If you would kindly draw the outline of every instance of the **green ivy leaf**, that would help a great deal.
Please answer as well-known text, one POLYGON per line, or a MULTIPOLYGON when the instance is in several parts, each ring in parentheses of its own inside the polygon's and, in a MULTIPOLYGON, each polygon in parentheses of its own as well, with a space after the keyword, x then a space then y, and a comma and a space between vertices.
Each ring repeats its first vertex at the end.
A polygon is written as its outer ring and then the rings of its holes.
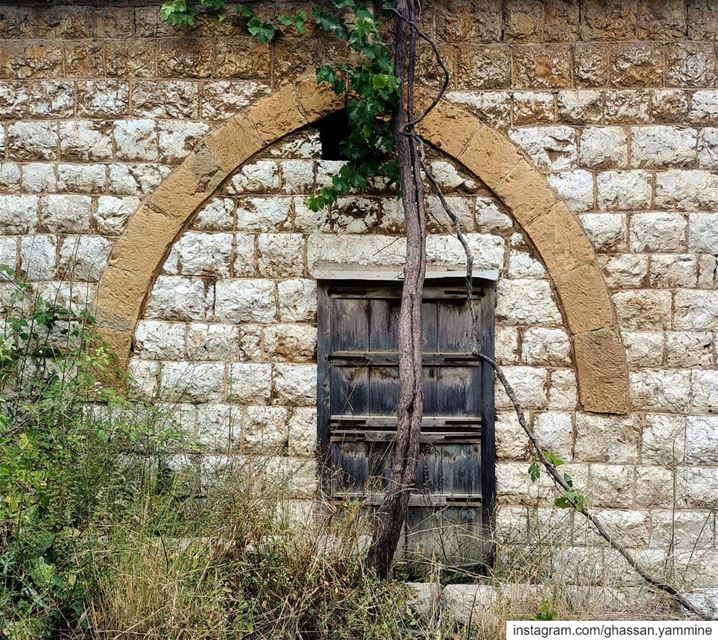
POLYGON ((532 482, 536 482, 540 477, 540 468, 539 463, 535 461, 530 464, 528 471, 528 474, 532 482))

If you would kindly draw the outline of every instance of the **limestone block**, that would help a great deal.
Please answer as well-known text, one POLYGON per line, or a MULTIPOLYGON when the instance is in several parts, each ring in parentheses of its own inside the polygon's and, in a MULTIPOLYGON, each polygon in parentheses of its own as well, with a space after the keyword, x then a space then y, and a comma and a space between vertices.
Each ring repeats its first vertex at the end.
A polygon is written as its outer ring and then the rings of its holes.
POLYGON ((268 92, 269 87, 250 80, 219 80, 203 82, 200 91, 201 104, 200 109, 200 117, 207 120, 224 120, 235 115, 244 107, 250 104, 257 96, 268 92))
POLYGON ((684 367, 706 367, 713 364, 713 346, 714 338, 712 332, 696 332, 676 331, 674 332, 666 332, 666 362, 667 366, 684 367))
POLYGON ((592 174, 584 170, 574 170, 572 171, 562 171, 558 173, 553 173, 548 176, 549 182, 558 195, 573 212, 583 212, 594 208, 594 183, 592 174))
POLYGON ((657 331, 653 332, 649 331, 623 331, 622 334, 623 343, 626 350, 626 356, 629 367, 635 369, 647 367, 659 367, 663 364, 664 348, 664 333, 657 331))
POLYGON ((511 101, 509 92, 497 91, 467 92, 453 91, 446 94, 447 99, 454 103, 462 106, 476 115, 490 126, 503 130, 507 128, 510 124, 511 101))
POLYGON ((680 210, 710 210, 718 207, 718 177, 707 171, 693 170, 669 170, 656 174, 656 205, 662 208, 680 210))
POLYGON ((718 254, 718 214, 708 213, 688 215, 689 224, 688 237, 688 249, 693 252, 702 253, 718 254))
POLYGON ((555 171, 564 170, 574 168, 577 158, 576 133, 573 128, 566 126, 548 126, 544 127, 528 127, 510 130, 509 136, 513 142, 525 151, 539 167, 555 171))
POLYGON ((156 280, 152 290, 147 309, 146 318, 169 320, 204 320, 207 310, 207 296, 204 282, 197 278, 189 278, 169 276, 159 276, 156 280))
POLYGON ((279 164, 272 160, 256 160, 241 167, 238 172, 233 175, 231 180, 226 187, 229 194, 260 193, 264 194, 278 191, 280 186, 279 164))
POLYGON ((688 416, 686 423, 685 463, 689 464, 711 466, 718 466, 718 417, 700 416, 688 416))
POLYGON ((328 209, 325 208, 317 212, 312 211, 306 206, 305 197, 293 197, 294 217, 294 229, 299 232, 310 233, 320 232, 325 233, 330 231, 330 227, 328 213, 328 209))
POLYGON ((695 256, 691 255, 685 255, 669 254, 665 255, 655 254, 651 258, 651 263, 649 277, 649 282, 651 286, 659 288, 677 288, 692 287, 696 286, 698 273, 697 260, 695 256))
POLYGON ((279 165, 282 179, 283 191, 292 194, 309 192, 313 189, 315 168, 312 160, 295 159, 297 160, 282 160, 279 165))
POLYGON ((605 86, 608 81, 609 67, 609 51, 599 43, 578 43, 575 49, 574 72, 577 87, 600 87, 605 86))
POLYGON ((243 404, 265 404, 269 402, 272 389, 272 368, 270 364, 239 363, 230 365, 228 373, 228 397, 231 401, 243 404))
MULTIPOLYGON (((504 243, 502 238, 493 235, 468 233, 466 237, 474 259, 474 269, 478 270, 487 269, 497 269, 503 267, 504 243)), ((465 252, 461 244, 455 236, 439 235, 430 235, 427 239, 426 248, 428 261, 446 265, 466 265, 465 252)))
POLYGON ((130 392, 141 398, 148 399, 154 399, 157 393, 159 370, 159 363, 135 358, 131 358, 128 365, 129 387, 130 392))
POLYGON ((229 233, 205 233, 189 231, 184 233, 174 245, 168 262, 177 260, 177 273, 183 275, 225 277, 229 276, 233 245, 233 235, 229 233))
POLYGON ((127 115, 129 106, 129 86, 127 82, 118 80, 90 80, 77 82, 77 115, 88 117, 113 117, 127 115))
MULTIPOLYGON (((547 372, 545 368, 522 366, 508 366, 503 368, 507 379, 524 409, 540 409, 546 407, 547 397, 547 372)), ((497 408, 507 409, 513 406, 500 383, 497 382, 496 395, 496 404, 497 408)))
POLYGON ((627 248, 627 217, 625 214, 613 213, 587 213, 580 216, 581 224, 586 233, 597 251, 625 251, 627 248))
POLYGON ((59 123, 60 156, 64 159, 82 162, 111 159, 113 151, 111 129, 109 124, 101 121, 83 120, 68 120, 59 123))
POLYGON ((161 121, 158 125, 159 160, 165 163, 173 164, 181 162, 192 150, 200 139, 208 132, 209 126, 203 122, 173 121, 161 121))
POLYGON ((555 116, 554 95, 547 92, 525 91, 512 92, 512 103, 513 123, 515 126, 528 125, 535 125, 538 123, 551 123, 555 121, 555 116))
POLYGON ((140 320, 137 325, 134 336, 135 342, 135 353, 143 359, 160 360, 181 360, 185 355, 185 325, 181 323, 167 322, 162 322, 151 320, 140 320))
POLYGON ((608 287, 614 289, 637 287, 644 286, 649 267, 649 261, 648 256, 638 254, 618 254, 611 256, 599 256, 599 264, 602 268, 606 281, 608 287))
POLYGON ((240 439, 242 450, 248 452, 261 452, 266 453, 275 452, 279 453, 286 444, 288 438, 287 409, 283 407, 257 406, 249 406, 242 409, 239 422, 240 439))
POLYGON ((59 137, 56 122, 32 121, 19 121, 7 125, 7 150, 10 157, 15 160, 56 160, 58 156, 59 137))
POLYGON ((718 168, 718 128, 712 127, 707 127, 699 130, 698 145, 698 160, 699 166, 706 168, 718 168))
POLYGON ((352 263, 364 266, 369 265, 393 266, 403 264, 405 249, 405 239, 385 236, 348 234, 344 235, 314 234, 307 239, 307 260, 310 273, 312 273, 316 264, 322 262, 340 264, 346 264, 349 255, 352 263))
POLYGON ((671 321, 671 308, 672 304, 670 291, 643 290, 621 291, 612 295, 621 327, 639 330, 651 330, 669 328, 671 321))
POLYGON ((110 164, 109 169, 109 193, 115 195, 146 195, 154 191, 170 173, 170 167, 149 164, 110 164))
POLYGON ((509 324, 541 324, 545 323, 556 324, 561 323, 561 315, 554 301, 549 283, 543 280, 516 279, 518 280, 500 280, 497 286, 497 305, 496 310, 497 320, 503 321, 509 324))
POLYGON ((84 235, 76 237, 65 237, 60 248, 59 264, 63 276, 73 280, 98 281, 107 263, 113 245, 105 237, 84 235))
POLYGON ((669 43, 666 48, 666 82, 667 86, 688 87, 697 87, 714 86, 716 78, 716 59, 714 50, 712 45, 708 43, 684 42, 669 43))
POLYGON ((490 45, 476 46, 466 45, 457 52, 457 70, 462 78, 462 85, 469 89, 489 89, 506 88, 511 84, 510 62, 511 52, 506 46, 490 45))
POLYGON ((571 369, 558 369, 550 372, 550 383, 548 408, 552 410, 575 410, 577 403, 577 386, 575 372, 571 369))
POLYGON ((251 279, 236 280, 230 279, 220 280, 216 285, 214 314, 217 321, 236 322, 255 322, 266 323, 274 321, 276 317, 276 310, 274 284, 271 280, 251 279))
POLYGON ((199 114, 199 93, 197 83, 192 81, 184 80, 141 80, 133 83, 132 90, 132 115, 142 118, 163 118, 176 119, 197 118, 199 114))
POLYGON ((21 167, 19 164, 12 162, 0 162, 0 187, 3 191, 11 193, 20 190, 21 174, 21 167))
POLYGON ((576 435, 575 452, 576 460, 584 462, 598 462, 614 464, 624 464, 636 462, 638 458, 640 439, 640 425, 638 417, 604 416, 585 413, 576 413, 576 435))
POLYGON ((309 279, 291 279, 278 282, 279 319, 285 322, 292 322, 313 321, 316 316, 317 301, 316 288, 316 281, 309 279))
POLYGON ((611 80, 618 87, 644 86, 654 86, 662 84, 663 62, 661 49, 659 45, 647 42, 634 43, 618 44, 612 48, 611 65, 611 80))
POLYGON ((119 235, 123 230, 131 215, 139 208, 140 202, 139 198, 130 196, 126 197, 106 196, 100 196, 97 201, 97 206, 93 216, 99 232, 108 235, 119 235))
POLYGON ((580 136, 580 152, 579 159, 582 166, 593 168, 622 168, 626 166, 628 161, 628 146, 625 131, 620 127, 612 127, 594 126, 582 128, 580 136))
POLYGON ((522 348, 522 358, 525 363, 531 365, 542 365, 559 366, 571 364, 571 344, 567 333, 564 329, 530 328, 523 333, 522 348))
POLYGON ((705 369, 691 371, 691 387, 692 395, 691 406, 693 410, 702 413, 713 413, 718 412, 718 372, 714 369, 705 369))
POLYGON ((676 213, 665 213, 657 211, 653 211, 649 213, 636 213, 631 216, 629 233, 631 250, 636 252, 651 251, 678 251, 685 250, 686 242, 686 231, 688 224, 685 217, 676 213))
POLYGON ((289 454, 296 456, 309 457, 314 455, 317 445, 317 417, 316 408, 312 407, 297 407, 292 412, 288 422, 288 444, 289 454))
POLYGON ((573 456, 573 425, 570 413, 551 411, 538 414, 534 419, 533 428, 534 433, 542 449, 549 451, 566 462, 570 461, 573 456))
POLYGON ((605 93, 604 122, 611 124, 636 124, 650 121, 650 115, 649 108, 651 96, 651 92, 646 90, 613 90, 605 93))
POLYGON ((106 185, 106 167, 102 164, 91 164, 87 165, 79 164, 59 164, 57 167, 57 187, 59 191, 69 192, 90 193, 102 193, 106 185))
POLYGON ((675 89, 660 89, 654 91, 650 103, 650 108, 651 114, 656 121, 661 122, 683 122, 687 120, 690 96, 687 92, 675 89))
POLYGON ((631 396, 634 407, 651 411, 684 412, 688 409, 691 396, 691 388, 690 371, 686 370, 666 369, 645 369, 640 371, 630 373, 630 380, 631 396))
POLYGON ((680 511, 668 510, 664 511, 651 511, 652 529, 651 546, 668 546, 682 548, 694 548, 699 549, 712 546, 713 542, 713 525, 710 514, 703 512, 680 511))
POLYGON ((304 237, 300 234, 259 234, 257 241, 257 261, 259 274, 263 276, 275 277, 300 276, 304 274, 304 237))
POLYGON ((193 322, 187 325, 187 357, 192 360, 226 360, 239 358, 239 328, 233 325, 202 323, 193 322))
MULTIPOLYGON (((446 195, 445 199, 451 210, 458 219, 462 229, 465 233, 475 231, 475 226, 473 206, 473 199, 465 197, 446 195)), ((453 228, 453 224, 445 212, 444 208, 438 197, 430 195, 426 197, 426 210, 429 217, 428 224, 429 232, 435 231, 440 233, 447 228, 453 228)), ((402 219, 401 223, 403 228, 403 211, 399 200, 394 200, 395 204, 396 214, 401 215, 402 219)))
POLYGON ((716 273, 718 270, 718 260, 712 255, 698 255, 698 281, 697 285, 699 288, 710 289, 714 288, 715 278, 716 273))
POLYGON ((519 359, 518 330, 514 327, 498 326, 495 330, 495 351, 496 361, 500 364, 517 364, 519 359))
POLYGON ((4 265, 14 269, 16 268, 18 250, 16 237, 5 237, 0 239, 0 265, 4 265))
POLYGON ((549 44, 537 47, 533 46, 517 47, 514 51, 514 82, 520 87, 545 88, 564 88, 570 85, 571 67, 571 59, 569 47, 563 44, 549 44))
POLYGON ((317 382, 317 369, 315 364, 286 364, 282 363, 273 365, 274 373, 274 391, 273 396, 275 403, 289 405, 316 406, 317 382))
POLYGON ((674 329, 718 329, 718 292, 685 289, 676 291, 673 325, 674 329))
POLYGON ((557 96, 557 105, 559 121, 582 125, 598 122, 601 120, 603 113, 603 105, 604 99, 601 91, 589 90, 560 90, 557 96))
POLYGON ((499 206, 493 198, 481 197, 477 197, 475 204, 478 230, 483 233, 507 229, 510 229, 513 225, 511 218, 499 208, 499 206))
POLYGON ((289 215, 291 202, 291 198, 257 198, 253 197, 237 201, 237 230, 271 231, 284 228, 287 224, 289 215))
POLYGON ((234 200, 227 198, 221 198, 215 197, 199 210, 193 222, 193 228, 197 230, 210 231, 227 231, 232 229, 234 220, 234 200))
POLYGON ((317 336, 316 327, 308 324, 280 323, 267 326, 264 332, 264 347, 267 354, 272 360, 301 361, 309 361, 315 356, 317 336))
POLYGON ((644 547, 648 545, 649 541, 649 528, 650 522, 649 513, 644 511, 604 510, 600 510, 595 514, 600 523, 616 538, 620 537, 623 543, 631 547, 644 547))
POLYGON ((594 507, 625 508, 632 506, 634 497, 635 483, 635 468, 631 466, 615 464, 590 464, 590 477, 589 494, 594 507))
POLYGON ((519 460, 524 461, 528 459, 530 448, 529 440, 518 420, 514 411, 510 409, 503 411, 497 411, 496 416, 495 427, 496 449, 497 456, 500 461, 512 461, 519 460))
POLYGON ((41 198, 41 216, 42 224, 48 231, 63 233, 83 232, 88 230, 90 225, 90 214, 93 200, 88 196, 72 195, 50 195, 41 198))
POLYGON ((697 156, 697 134, 696 129, 663 125, 636 127, 632 129, 631 162, 634 167, 656 167, 683 166, 694 162, 697 156))
POLYGON ((155 121, 150 119, 143 119, 139 120, 120 120, 115 122, 113 130, 113 136, 115 143, 117 159, 128 161, 155 161, 159 158, 158 147, 157 126, 155 121))
POLYGON ((20 273, 27 279, 32 281, 43 280, 52 280, 54 275, 57 263, 56 255, 57 247, 57 237, 50 235, 28 235, 20 238, 20 273))
POLYGON ((533 257, 530 253, 522 251, 511 251, 509 258, 509 267, 507 275, 510 278, 542 278, 546 276, 546 270, 540 261, 533 257))
POLYGON ((240 420, 238 408, 227 404, 208 403, 196 405, 196 432, 195 436, 206 452, 226 453, 239 450, 239 442, 240 420))
POLYGON ((163 398, 169 401, 177 401, 193 403, 218 402, 223 399, 224 391, 224 365, 219 363, 195 363, 178 361, 180 362, 162 362, 160 374, 160 392, 163 398))
POLYGON ((460 190, 468 192, 473 192, 476 188, 476 184, 474 180, 466 177, 459 172, 453 163, 443 160, 433 160, 431 163, 431 172, 438 183, 445 192, 460 190))
POLYGON ((31 193, 52 193, 56 191, 57 187, 57 180, 55 172, 55 165, 46 163, 29 163, 22 166, 22 187, 24 192, 31 193))
POLYGON ((703 467, 684 467, 677 470, 677 483, 678 505, 682 507, 701 509, 712 509, 718 499, 718 469, 703 467))
POLYGON ((597 180, 598 198, 598 208, 607 210, 624 209, 632 210, 637 209, 645 209, 650 206, 652 190, 652 177, 647 171, 634 170, 632 171, 606 171, 598 174, 597 180))

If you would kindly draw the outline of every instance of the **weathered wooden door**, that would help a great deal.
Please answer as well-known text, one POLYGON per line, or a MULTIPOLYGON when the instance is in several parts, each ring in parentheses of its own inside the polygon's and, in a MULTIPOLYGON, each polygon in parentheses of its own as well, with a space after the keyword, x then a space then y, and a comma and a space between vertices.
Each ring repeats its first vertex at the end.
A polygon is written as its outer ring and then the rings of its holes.
MULTIPOLYGON (((491 548, 488 543, 495 492, 492 372, 472 355, 470 312, 463 283, 452 281, 427 281, 423 306, 424 415, 415 491, 412 495, 402 551, 415 570, 431 555, 450 565, 473 565, 487 562, 491 548)), ((318 360, 319 364, 319 435, 324 464, 324 490, 332 499, 361 498, 369 505, 379 504, 390 470, 399 389, 398 378, 397 327, 401 290, 401 283, 327 283, 320 287, 318 360)), ((487 282, 475 287, 475 304, 481 321, 482 351, 493 357, 494 329, 494 283, 487 282)))

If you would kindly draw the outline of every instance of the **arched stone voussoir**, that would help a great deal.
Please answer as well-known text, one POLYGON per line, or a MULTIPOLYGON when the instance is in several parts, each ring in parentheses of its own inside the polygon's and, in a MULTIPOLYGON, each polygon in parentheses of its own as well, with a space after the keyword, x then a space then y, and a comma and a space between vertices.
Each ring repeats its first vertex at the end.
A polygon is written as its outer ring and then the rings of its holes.
MULTIPOLYGON (((614 309, 592 247, 575 216, 560 202, 545 178, 509 139, 481 122, 476 116, 457 106, 443 101, 421 122, 421 136, 463 164, 500 197, 539 254, 552 281, 573 343, 580 400, 584 411, 602 413, 626 413, 629 409, 628 377, 624 350, 616 322, 614 309)), ((210 132, 132 216, 125 230, 116 243, 98 287, 97 315, 108 340, 117 348, 121 364, 128 364, 133 333, 166 254, 194 215, 232 173, 267 145, 343 107, 344 98, 319 85, 308 75, 265 96, 210 132)))

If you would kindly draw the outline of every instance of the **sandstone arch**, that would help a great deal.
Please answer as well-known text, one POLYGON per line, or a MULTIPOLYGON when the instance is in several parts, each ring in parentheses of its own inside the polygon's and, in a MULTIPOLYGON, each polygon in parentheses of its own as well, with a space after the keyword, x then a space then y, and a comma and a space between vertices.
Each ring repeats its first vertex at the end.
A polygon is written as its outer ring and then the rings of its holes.
MULTIPOLYGON (((612 303, 591 243, 575 217, 554 193, 543 176, 506 137, 481 122, 475 115, 444 101, 420 124, 422 137, 462 163, 496 193, 509 209, 542 259, 555 288, 573 344, 581 405, 585 411, 604 413, 626 413, 629 409, 628 378, 625 355, 612 303)), ((206 136, 180 166, 175 169, 133 215, 114 247, 99 284, 96 313, 103 333, 125 364, 129 357, 133 332, 157 273, 171 247, 196 212, 226 178, 252 156, 280 138, 343 106, 343 100, 317 85, 310 77, 279 89, 241 112, 206 136)))

